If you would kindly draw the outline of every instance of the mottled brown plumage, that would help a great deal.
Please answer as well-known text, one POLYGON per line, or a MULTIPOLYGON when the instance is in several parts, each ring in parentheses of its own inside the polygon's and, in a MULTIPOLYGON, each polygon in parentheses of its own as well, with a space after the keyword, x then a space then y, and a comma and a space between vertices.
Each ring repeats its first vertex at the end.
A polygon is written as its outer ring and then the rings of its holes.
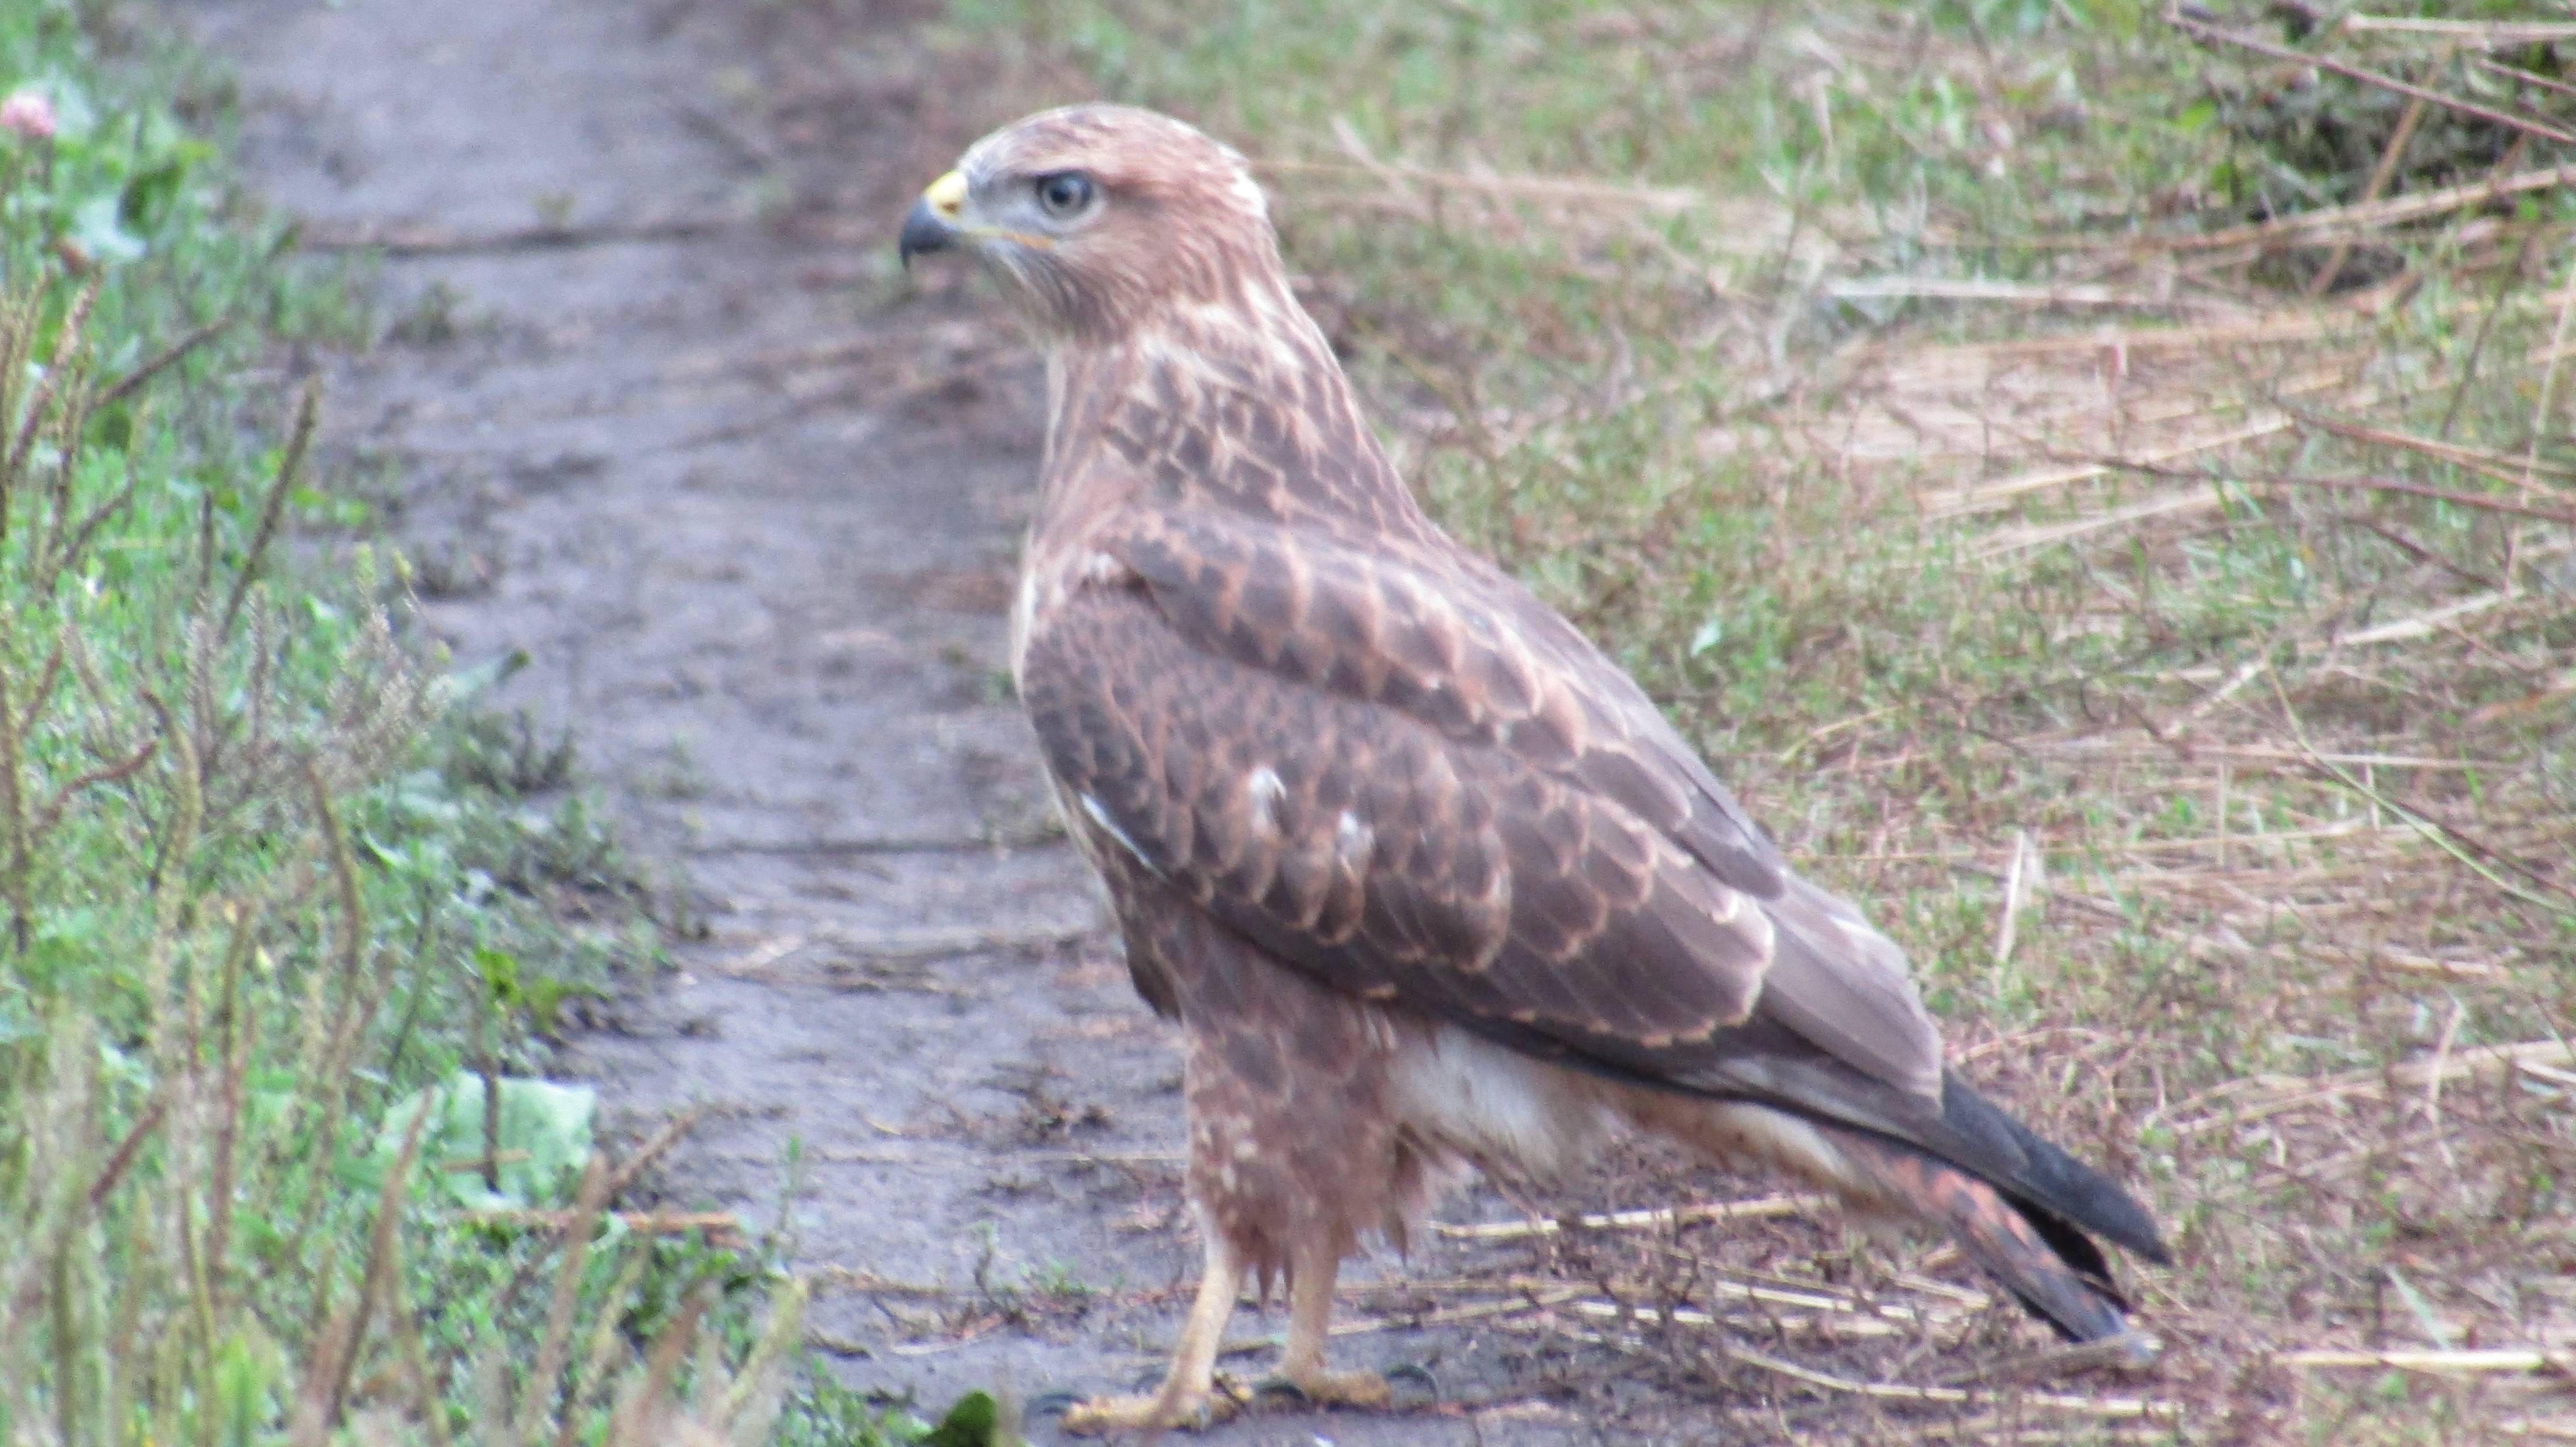
POLYGON ((1370 1232, 1401 1239, 1442 1182, 1468 1166, 1536 1177, 1565 1171, 1622 1125, 1661 1132, 1724 1159, 1770 1159, 1833 1187, 1859 1206, 1941 1225, 2040 1314, 2079 1339, 2126 1332, 2091 1231, 2162 1260, 2153 1224, 2123 1192, 2009 1120, 1948 1072, 1899 950, 1845 901, 1800 879, 1625 673, 1513 580, 1431 524, 1386 460, 1324 338, 1290 294, 1261 194, 1236 154, 1177 121, 1098 105, 1038 115, 979 142, 906 221, 904 252, 969 245, 1048 343, 1051 422, 1014 627, 1014 668, 1070 829, 1108 888, 1140 993, 1185 1027, 1191 1190, 1209 1241, 1208 1276, 1162 1393, 1078 1411, 1077 1426, 1158 1425, 1205 1410, 1214 1339, 1244 1272, 1289 1278, 1293 1319, 1283 1373, 1316 1396, 1369 1401, 1381 1392, 1322 1368, 1332 1274, 1370 1232))

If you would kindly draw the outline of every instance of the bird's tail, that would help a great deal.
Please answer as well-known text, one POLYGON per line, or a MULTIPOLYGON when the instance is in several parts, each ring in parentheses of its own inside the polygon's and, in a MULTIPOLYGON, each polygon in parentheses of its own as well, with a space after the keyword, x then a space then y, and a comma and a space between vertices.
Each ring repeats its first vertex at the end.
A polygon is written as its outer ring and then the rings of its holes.
POLYGON ((1825 1185, 1862 1212, 1911 1219, 1940 1228, 2026 1307, 2072 1341, 2117 1343, 2114 1353, 2140 1365, 2156 1352, 2151 1340, 2131 1330, 2098 1237, 2161 1265, 2171 1258, 2149 1213, 2131 1194, 1992 1105, 1956 1074, 1946 1072, 1938 1104, 1836 1068, 1793 1073, 1775 1066, 1772 1078, 1789 1086, 1758 1097, 1713 1101, 1660 1093, 1626 1096, 1630 1119, 1722 1159, 1765 1158, 1825 1185))
POLYGON ((1831 1144, 1845 1191, 1944 1229, 1973 1260, 2008 1288, 2023 1305, 2074 1342, 2122 1343, 2126 1359, 2141 1365, 2155 1354, 2153 1341, 2131 1330, 2097 1235, 2158 1264, 2170 1263, 2170 1255, 2148 1212, 2129 1193, 1994 1106, 1954 1073, 1946 1073, 1938 1117, 1918 1116, 1900 1136, 1810 1117, 1810 1124, 1831 1144))
POLYGON ((2102 1252, 2079 1230, 2042 1209, 2015 1200, 1985 1180, 1920 1149, 1863 1131, 1826 1129, 1849 1172, 1862 1178, 1880 1200, 1947 1232, 1961 1249, 2026 1307, 2073 1342, 2123 1342, 2126 1357, 2141 1364, 2153 1356, 2155 1348, 2126 1322, 2127 1304, 2110 1281, 2102 1252))

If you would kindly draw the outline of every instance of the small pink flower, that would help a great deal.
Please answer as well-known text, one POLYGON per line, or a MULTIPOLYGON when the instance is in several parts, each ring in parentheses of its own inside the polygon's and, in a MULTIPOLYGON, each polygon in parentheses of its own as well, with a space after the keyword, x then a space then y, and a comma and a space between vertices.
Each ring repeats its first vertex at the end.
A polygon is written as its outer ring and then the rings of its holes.
POLYGON ((31 89, 21 89, 0 100, 0 129, 27 141, 38 141, 52 138, 56 134, 57 120, 53 106, 45 96, 31 89))

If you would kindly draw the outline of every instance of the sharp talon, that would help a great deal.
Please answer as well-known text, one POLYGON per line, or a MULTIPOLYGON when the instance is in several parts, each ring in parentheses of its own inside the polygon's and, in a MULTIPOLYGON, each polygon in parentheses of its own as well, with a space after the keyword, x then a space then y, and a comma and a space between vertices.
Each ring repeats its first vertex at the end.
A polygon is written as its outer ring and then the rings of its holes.
POLYGON ((1030 1412, 1040 1415, 1059 1415, 1069 1411, 1083 1400, 1081 1394, 1071 1391, 1057 1391, 1043 1394, 1031 1399, 1027 1406, 1030 1412))
POLYGON ((1383 1374, 1391 1388, 1397 1381, 1416 1382, 1435 1402, 1441 1397, 1441 1390, 1437 1378, 1429 1368, 1419 1363, 1401 1362, 1388 1367, 1383 1374))
POLYGON ((1268 1377, 1255 1384, 1253 1390, 1254 1397, 1268 1403, 1272 1399, 1285 1399, 1287 1403, 1296 1406, 1316 1405, 1306 1390, 1296 1382, 1283 1377, 1268 1377))

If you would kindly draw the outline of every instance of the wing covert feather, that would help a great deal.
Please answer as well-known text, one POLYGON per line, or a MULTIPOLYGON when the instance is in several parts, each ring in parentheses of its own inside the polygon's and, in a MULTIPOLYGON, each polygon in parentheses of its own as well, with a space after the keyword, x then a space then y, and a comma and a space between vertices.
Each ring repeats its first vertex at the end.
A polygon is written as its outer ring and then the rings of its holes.
POLYGON ((1657 1053, 1743 1022, 1758 994, 1772 939, 1768 918, 1658 831, 1620 807, 1492 748, 1465 746, 1412 718, 1210 656, 1181 638, 1140 591, 1084 588, 1071 596, 1032 640, 1023 660, 1022 696, 1060 785, 1116 848, 1264 946, 1360 995, 1402 999, 1436 1016, 1530 1031, 1632 1070, 1653 1071, 1657 1053))
POLYGON ((1462 551, 1440 569, 1217 511, 1130 511, 1091 531, 1088 545, 1125 566, 1121 586, 1078 588, 1049 616, 1024 661, 1023 693, 1059 778, 1102 810, 1137 857, 1271 950, 1360 993, 1387 996, 1623 1070, 1716 1089, 1734 1079, 1724 1053, 1754 1013, 1846 1067, 1921 1100, 1940 1097, 1940 1043, 1898 950, 1843 900, 1797 877, 1628 676, 1518 585, 1462 551))
POLYGON ((1094 536, 1094 543, 1137 572, 1180 634, 1209 651, 1347 697, 1396 709, 1461 741, 1492 745, 1613 799, 1687 848, 1732 887, 1766 899, 1782 893, 1788 872, 1773 847, 1627 675, 1518 584, 1463 550, 1440 572, 1308 532, 1244 523, 1221 513, 1135 512, 1094 536))

